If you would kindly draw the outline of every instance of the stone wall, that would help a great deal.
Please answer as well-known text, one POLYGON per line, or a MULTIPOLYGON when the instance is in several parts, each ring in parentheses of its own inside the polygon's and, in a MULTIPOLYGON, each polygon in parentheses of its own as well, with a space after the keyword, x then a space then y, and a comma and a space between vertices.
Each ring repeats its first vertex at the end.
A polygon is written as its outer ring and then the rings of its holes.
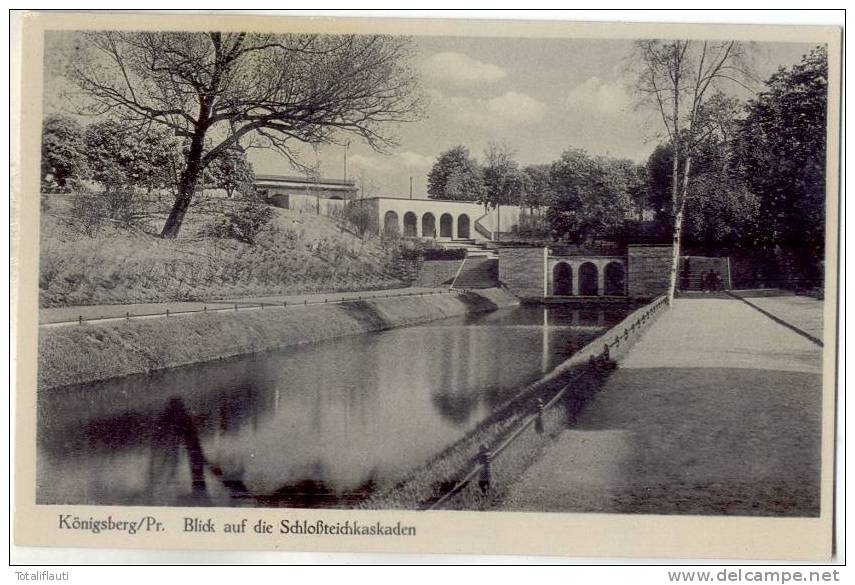
POLYGON ((422 263, 420 268, 418 277, 416 281, 416 286, 423 287, 435 287, 450 286, 460 267, 463 261, 461 260, 427 260, 422 263))
POLYGON ((540 247, 522 247, 518 248, 502 248, 498 249, 499 261, 499 280, 510 292, 519 298, 533 298, 542 299, 544 295, 544 249, 540 247))
POLYGON ((629 245, 627 253, 628 260, 627 273, 627 288, 629 297, 639 299, 649 299, 668 292, 670 273, 672 261, 672 246, 646 245, 629 245))

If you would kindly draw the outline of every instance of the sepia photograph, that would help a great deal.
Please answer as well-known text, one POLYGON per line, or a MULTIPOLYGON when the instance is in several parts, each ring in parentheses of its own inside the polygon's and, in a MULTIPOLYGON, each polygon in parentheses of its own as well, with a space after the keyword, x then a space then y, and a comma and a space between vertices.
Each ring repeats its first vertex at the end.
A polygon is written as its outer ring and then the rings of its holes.
MULTIPOLYGON (((38 49, 25 56, 21 130, 29 153, 16 204, 21 211, 19 271, 31 271, 18 293, 33 317, 18 321, 19 350, 32 351, 33 367, 18 373, 17 432, 30 437, 31 452, 17 454, 18 503, 43 513, 51 541, 85 533, 89 547, 138 531, 180 536, 242 532, 269 513, 275 535, 427 537, 424 523, 550 521, 571 517, 578 532, 598 521, 776 519, 804 519, 820 544, 781 548, 830 557, 837 344, 837 205, 840 30, 830 27, 533 26, 396 20, 194 17, 163 19, 101 14, 99 18, 33 14, 23 41, 38 49)), ((520 550, 573 554, 557 542, 520 550)))

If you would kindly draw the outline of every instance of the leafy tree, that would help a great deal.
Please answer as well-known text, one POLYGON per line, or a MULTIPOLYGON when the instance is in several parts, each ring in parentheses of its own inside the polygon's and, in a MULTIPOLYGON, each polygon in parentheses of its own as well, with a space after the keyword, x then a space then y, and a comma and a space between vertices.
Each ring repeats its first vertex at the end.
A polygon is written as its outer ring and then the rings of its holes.
POLYGON ((550 171, 552 166, 548 164, 528 165, 523 170, 526 174, 528 178, 528 187, 521 201, 521 205, 528 207, 532 212, 537 208, 545 207, 551 199, 552 188, 550 171))
MULTIPOLYGON (((684 232, 684 244, 711 254, 749 247, 753 244, 758 216, 758 199, 734 171, 731 164, 731 142, 719 139, 710 141, 697 150, 691 176, 692 194, 686 201, 684 232)), ((670 191, 673 149, 668 143, 657 147, 651 155, 647 165, 649 202, 656 212, 656 220, 660 234, 672 233, 674 219, 667 195, 670 191)))
POLYGON ((442 199, 447 199, 465 201, 479 201, 483 200, 485 191, 484 178, 482 170, 473 159, 464 166, 452 169, 448 176, 445 186, 445 195, 442 199))
POLYGON ((632 209, 632 199, 630 191, 630 177, 626 174, 628 167, 624 161, 617 161, 603 157, 591 157, 582 149, 567 149, 551 168, 552 201, 547 213, 547 218, 552 227, 554 236, 579 243, 591 241, 594 237, 612 235, 621 229, 632 209))
POLYGON ((641 102, 652 104, 660 115, 667 138, 673 149, 671 177, 671 203, 673 218, 673 251, 668 300, 672 301, 676 290, 683 224, 687 198, 690 192, 691 169, 697 149, 715 129, 716 116, 706 113, 717 86, 724 82, 736 83, 745 86, 743 81, 753 78, 744 63, 745 48, 737 41, 722 41, 658 40, 638 40, 635 45, 635 63, 637 67, 637 90, 641 102))
POLYGON ((182 144, 173 134, 164 128, 153 126, 146 128, 129 128, 119 120, 107 119, 88 126, 85 133, 86 154, 93 179, 103 185, 107 190, 140 188, 150 191, 154 189, 164 189, 175 190, 177 181, 176 170, 182 150, 182 144))
POLYGON ((356 134, 378 151, 394 144, 394 137, 384 133, 385 124, 413 120, 419 116, 417 81, 409 65, 411 41, 404 37, 381 35, 338 35, 105 31, 85 33, 70 66, 69 77, 84 94, 83 110, 96 114, 112 113, 129 126, 157 124, 188 140, 183 154, 175 200, 161 233, 163 237, 177 237, 198 185, 210 164, 236 145, 269 147, 299 166, 293 141, 317 145, 337 141, 342 133, 356 134))
POLYGON ((482 170, 467 148, 461 145, 457 145, 439 155, 428 175, 427 191, 430 199, 446 199, 472 201, 478 201, 482 195, 483 183, 482 170))
POLYGON ((485 151, 485 158, 483 174, 484 188, 480 201, 485 207, 497 209, 497 236, 501 238, 501 205, 514 205, 519 204, 523 201, 530 186, 528 175, 520 169, 519 165, 513 158, 515 153, 508 145, 491 142, 485 151))
POLYGON ((209 165, 207 173, 208 182, 211 187, 225 190, 230 199, 235 192, 248 194, 254 192, 255 174, 251 164, 248 160, 244 151, 238 148, 233 148, 226 151, 209 165))
POLYGON ((41 181, 45 190, 59 189, 64 190, 69 190, 71 186, 70 182, 83 179, 88 175, 88 168, 85 153, 83 127, 72 118, 65 115, 49 115, 44 119, 41 150, 41 181))
POLYGON ((657 146, 648 158, 645 166, 647 185, 645 196, 645 204, 647 208, 653 211, 658 230, 663 234, 673 233, 673 208, 672 189, 674 153, 673 145, 669 143, 662 143, 657 146))
POLYGON ((737 164, 741 178, 758 197, 760 210, 758 242, 768 248, 780 247, 794 252, 806 276, 818 277, 819 261, 824 257, 825 219, 826 107, 828 75, 827 48, 819 47, 803 57, 800 63, 788 69, 781 68, 767 80, 765 90, 748 103, 745 116, 736 133, 737 164))

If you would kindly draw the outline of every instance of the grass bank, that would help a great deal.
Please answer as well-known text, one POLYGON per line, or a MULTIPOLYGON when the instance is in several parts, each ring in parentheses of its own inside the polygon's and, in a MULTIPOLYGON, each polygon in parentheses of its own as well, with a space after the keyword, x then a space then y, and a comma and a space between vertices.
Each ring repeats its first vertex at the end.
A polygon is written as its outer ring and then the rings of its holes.
POLYGON ((67 196, 56 195, 50 211, 43 212, 41 221, 39 290, 41 307, 203 300, 275 294, 290 294, 398 288, 410 284, 403 273, 399 247, 370 236, 358 237, 326 217, 271 207, 272 219, 251 244, 232 239, 211 237, 204 232, 208 223, 219 217, 231 201, 219 200, 209 205, 218 213, 191 212, 179 238, 173 240, 158 238, 156 230, 106 224, 93 233, 84 231, 68 210, 67 196))
POLYGON ((39 330, 39 390, 141 373, 330 339, 350 335, 418 324, 468 313, 484 312, 516 304, 515 298, 501 290, 491 289, 476 293, 452 294, 356 301, 338 304, 282 308, 255 311, 196 314, 153 319, 75 325, 39 330))
POLYGON ((584 347, 541 379, 526 387, 464 437, 415 470, 392 488, 374 495, 359 505, 366 509, 422 509, 453 487, 473 466, 481 444, 492 448, 499 444, 515 430, 523 419, 535 412, 538 398, 546 402, 568 383, 572 388, 556 406, 546 412, 543 418, 543 432, 539 433, 532 427, 521 435, 492 465, 492 488, 488 494, 482 494, 476 481, 442 507, 454 509, 488 509, 501 500, 512 481, 537 459, 548 440, 575 421, 582 408, 600 388, 614 366, 614 361, 620 361, 638 337, 655 319, 659 313, 624 338, 623 334, 650 304, 635 310, 623 320, 584 347), (621 335, 621 343, 610 350, 611 363, 597 366, 590 365, 590 357, 602 352, 604 343, 613 339, 621 335))

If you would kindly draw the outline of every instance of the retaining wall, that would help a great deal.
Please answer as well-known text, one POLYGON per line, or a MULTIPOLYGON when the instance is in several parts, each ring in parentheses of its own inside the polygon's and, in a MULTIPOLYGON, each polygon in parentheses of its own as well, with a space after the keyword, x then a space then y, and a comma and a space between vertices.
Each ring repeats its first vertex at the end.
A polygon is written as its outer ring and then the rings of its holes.
POLYGON ((517 304, 516 298, 498 289, 488 289, 474 293, 454 293, 415 297, 403 297, 241 312, 199 313, 165 318, 75 325, 39 330, 38 386, 40 390, 124 376, 236 356, 351 335, 412 325, 465 314, 490 311, 517 304))
POLYGON ((670 272, 673 260, 672 246, 634 245, 629 245, 627 253, 627 293, 630 298, 637 299, 651 299, 667 292, 670 282, 670 272))
POLYGON ((499 261, 499 280, 512 294, 522 299, 542 299, 544 295, 544 252, 542 247, 521 247, 519 248, 502 248, 498 249, 499 261))

